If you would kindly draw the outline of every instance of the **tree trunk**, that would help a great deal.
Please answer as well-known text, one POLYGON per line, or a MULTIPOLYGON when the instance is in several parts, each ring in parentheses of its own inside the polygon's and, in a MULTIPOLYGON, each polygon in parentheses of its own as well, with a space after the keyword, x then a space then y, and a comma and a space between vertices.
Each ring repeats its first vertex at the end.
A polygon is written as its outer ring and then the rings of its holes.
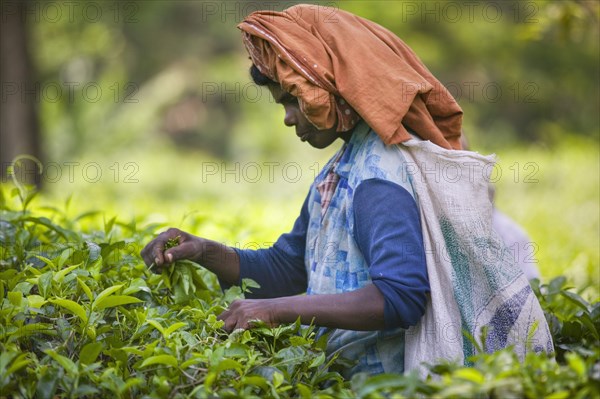
MULTIPOLYGON (((26 154, 41 160, 41 150, 39 126, 37 108, 41 99, 39 83, 35 82, 30 58, 27 46, 26 18, 32 16, 25 13, 26 2, 20 2, 4 3, 1 16, 0 31, 0 80, 1 84, 0 115, 0 170, 2 182, 6 182, 8 178, 7 174, 8 168, 16 157, 26 154)), ((31 161, 22 161, 15 164, 14 172, 21 183, 34 184, 40 186, 42 179, 35 163, 31 161)))

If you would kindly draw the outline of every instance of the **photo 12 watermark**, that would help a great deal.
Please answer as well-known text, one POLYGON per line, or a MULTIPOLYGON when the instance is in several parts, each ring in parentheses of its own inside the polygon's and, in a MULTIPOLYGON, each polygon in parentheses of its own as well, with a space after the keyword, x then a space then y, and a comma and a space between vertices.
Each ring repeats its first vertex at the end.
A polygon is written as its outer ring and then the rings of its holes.
MULTIPOLYGON (((444 83, 436 83, 438 87, 427 82, 399 82, 398 91, 402 97, 403 101, 409 101, 417 96, 426 94, 426 104, 432 104, 444 102, 450 99, 465 103, 517 103, 522 104, 539 103, 540 85, 534 81, 451 81, 444 83)), ((276 103, 268 88, 251 82, 206 81, 201 83, 199 95, 203 103, 257 103, 263 101, 271 103, 276 103)), ((315 86, 304 91, 296 87, 296 97, 307 99, 312 102, 320 103, 329 102, 333 105, 337 104, 334 96, 319 87, 315 86)))
POLYGON ((81 22, 90 23, 109 22, 130 24, 139 22, 139 14, 144 2, 136 1, 96 1, 73 0, 69 1, 1 1, 0 6, 0 21, 5 22, 10 18, 19 18, 26 23, 76 23, 81 22))
POLYGON ((0 183, 13 182, 17 184, 21 182, 37 181, 43 184, 67 183, 71 184, 76 183, 120 183, 131 184, 140 182, 140 168, 138 162, 118 162, 102 163, 94 161, 80 162, 81 161, 42 162, 30 155, 20 155, 10 162, 3 162, 0 166, 2 170, 8 171, 7 175, 2 177, 0 183))
POLYGON ((539 10, 539 5, 533 1, 431 1, 423 0, 421 1, 404 1, 394 4, 401 8, 401 21, 405 23, 415 19, 423 23, 474 23, 478 21, 482 21, 486 23, 497 23, 503 20, 532 24, 540 22, 537 17, 539 10))
MULTIPOLYGON (((401 178, 414 181, 416 178, 423 182, 431 181, 438 183, 455 183, 466 180, 472 183, 481 180, 494 184, 504 179, 511 179, 512 182, 530 184, 539 183, 540 164, 533 162, 513 162, 512 164, 503 166, 494 162, 483 163, 465 161, 456 164, 437 162, 426 163, 406 162, 402 172, 401 178)), ((220 183, 224 184, 233 183, 271 183, 275 184, 284 183, 296 183, 305 178, 313 180, 321 173, 325 164, 314 162, 308 165, 293 161, 287 162, 224 162, 208 161, 199 163, 200 181, 204 183, 220 183)))
POLYGON ((68 104, 83 103, 98 103, 101 101, 107 101, 115 103, 132 104, 136 104, 140 102, 137 96, 139 89, 139 85, 134 82, 105 82, 101 83, 93 81, 81 82, 66 81, 62 82, 53 81, 41 83, 36 81, 32 83, 20 81, 3 81, 0 86, 0 102, 3 103, 16 99, 22 103, 29 103, 38 104, 43 102, 50 103, 64 102, 68 104))
MULTIPOLYGON (((324 2, 317 4, 306 4, 304 8, 294 8, 290 10, 289 8, 299 4, 295 2, 265 1, 204 1, 200 3, 201 9, 201 16, 200 20, 205 23, 211 21, 217 21, 223 23, 238 23, 250 14, 257 11, 276 12, 281 12, 287 17, 289 21, 296 22, 301 18, 309 22, 335 23, 339 22, 336 16, 339 11, 339 6, 337 2, 324 2)), ((269 18, 268 14, 265 18, 269 18)), ((274 14, 271 18, 275 18, 274 14)))

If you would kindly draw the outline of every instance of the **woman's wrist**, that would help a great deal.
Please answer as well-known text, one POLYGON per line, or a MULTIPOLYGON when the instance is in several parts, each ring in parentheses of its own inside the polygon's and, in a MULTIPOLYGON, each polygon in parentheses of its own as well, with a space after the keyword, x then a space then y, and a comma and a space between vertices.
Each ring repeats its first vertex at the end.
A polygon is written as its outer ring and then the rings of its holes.
POLYGON ((239 262, 239 258, 234 249, 218 242, 199 237, 197 237, 197 249, 194 261, 217 275, 222 280, 233 285, 238 284, 240 272, 239 262))
POLYGON ((281 297, 277 298, 267 299, 267 304, 268 310, 271 315, 271 319, 277 324, 281 324, 290 323, 294 322, 299 315, 292 318, 290 316, 293 312, 290 307, 291 303, 299 297, 293 296, 291 297, 281 297))

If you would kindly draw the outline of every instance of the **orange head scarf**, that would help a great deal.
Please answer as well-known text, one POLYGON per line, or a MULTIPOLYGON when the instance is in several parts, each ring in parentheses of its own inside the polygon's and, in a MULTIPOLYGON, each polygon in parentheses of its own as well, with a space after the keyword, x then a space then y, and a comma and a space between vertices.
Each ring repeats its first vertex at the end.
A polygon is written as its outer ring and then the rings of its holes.
POLYGON ((329 129, 337 122, 338 132, 350 130, 362 117, 386 144, 396 144, 412 138, 404 125, 413 130, 422 138, 445 148, 460 149, 462 110, 445 87, 437 80, 408 46, 394 34, 377 24, 342 10, 314 5, 296 5, 282 12, 258 11, 249 15, 238 26, 243 32, 243 40, 253 62, 261 72, 281 85, 283 89, 299 99, 300 109, 317 129, 329 129))

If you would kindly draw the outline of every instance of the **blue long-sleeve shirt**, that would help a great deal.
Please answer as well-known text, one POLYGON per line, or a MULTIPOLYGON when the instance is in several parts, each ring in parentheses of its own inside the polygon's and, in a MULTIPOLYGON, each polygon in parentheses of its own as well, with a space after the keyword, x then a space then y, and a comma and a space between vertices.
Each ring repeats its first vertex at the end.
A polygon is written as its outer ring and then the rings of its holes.
MULTIPOLYGON (((355 190, 353 199, 354 219, 353 236, 369 267, 370 276, 372 281, 382 293, 385 299, 384 315, 387 328, 406 327, 417 323, 424 311, 429 289, 418 208, 412 196, 401 186, 392 182, 380 179, 368 179, 359 184, 355 190), (390 212, 390 204, 394 204, 394 211, 390 212)), ((240 260, 240 278, 251 278, 262 286, 246 296, 250 298, 267 298, 293 295, 303 293, 307 290, 307 271, 305 261, 306 234, 309 221, 308 202, 307 197, 291 232, 282 235, 270 249, 244 250, 236 249, 240 260)))
POLYGON ((346 377, 358 372, 374 373, 403 373, 404 366, 405 328, 419 322, 426 306, 429 289, 419 214, 411 174, 412 166, 396 146, 385 146, 379 136, 362 120, 357 125, 347 143, 325 166, 315 179, 292 231, 281 236, 272 248, 255 251, 238 249, 241 278, 255 279, 262 287, 249 296, 257 298, 299 294, 304 292, 308 295, 341 294, 357 290, 373 283, 384 295, 384 315, 386 328, 378 331, 359 331, 320 327, 316 330, 318 335, 327 334, 327 354, 337 354, 353 362, 354 366, 345 371, 346 377))

